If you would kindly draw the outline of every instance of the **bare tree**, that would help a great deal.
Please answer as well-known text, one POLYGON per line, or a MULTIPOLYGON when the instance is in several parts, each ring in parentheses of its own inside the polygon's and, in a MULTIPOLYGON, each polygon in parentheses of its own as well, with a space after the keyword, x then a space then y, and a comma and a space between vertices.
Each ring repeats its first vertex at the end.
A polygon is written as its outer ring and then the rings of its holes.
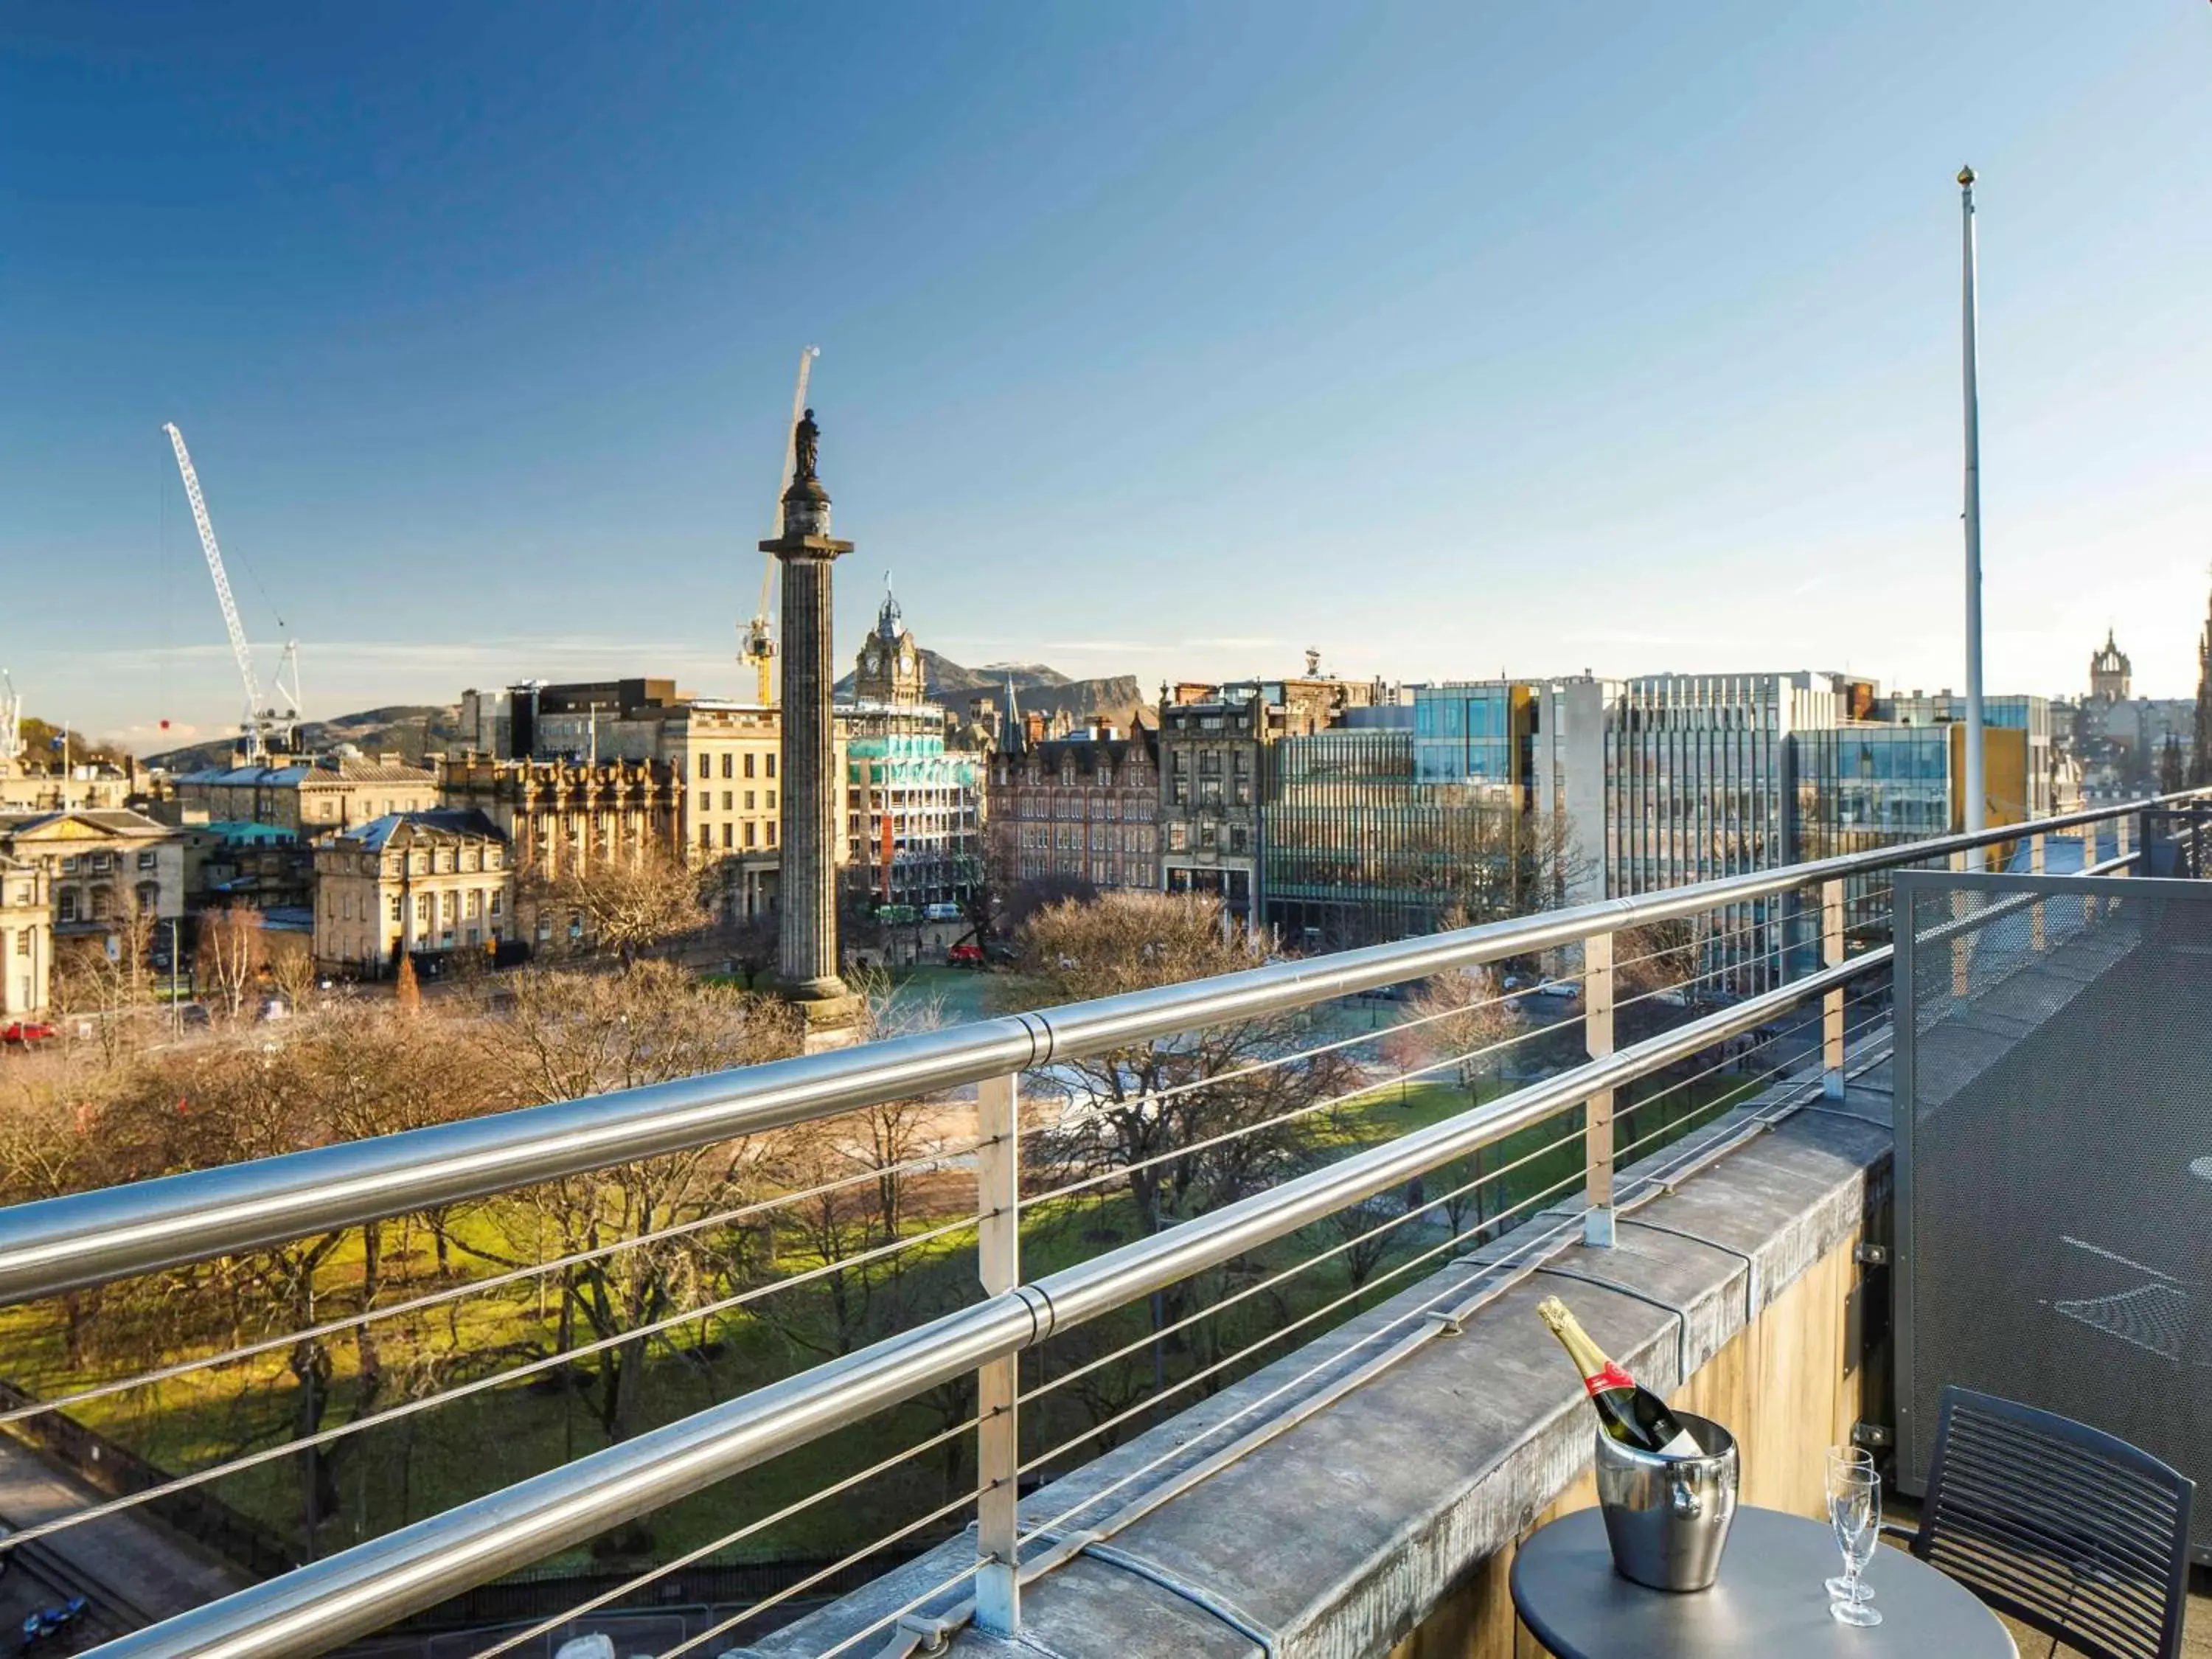
MULTIPOLYGON (((799 1030, 783 1005, 706 983, 664 962, 640 961, 617 978, 532 971, 513 981, 513 1015, 479 1029, 489 1075, 501 1079, 512 1104, 560 1100, 741 1066, 797 1052, 799 1030)), ((757 1152, 740 1141, 644 1160, 528 1189, 492 1213, 507 1249, 471 1245, 472 1251, 506 1266, 540 1258, 546 1248, 568 1255, 691 1223, 741 1205, 759 1182, 757 1152)), ((702 1287, 742 1272, 747 1236, 740 1228, 706 1228, 608 1253, 564 1270, 556 1341, 565 1350, 577 1325, 611 1345, 592 1361, 595 1412, 609 1439, 624 1438, 639 1426, 647 1337, 621 1340, 701 1298, 702 1287)))
POLYGON ((290 1012, 305 1012, 316 988, 319 978, 310 941, 298 934, 271 934, 266 939, 266 972, 272 989, 290 1012))
POLYGON ((532 902, 538 908, 561 911, 578 918, 586 947, 615 954, 627 968, 651 947, 704 927, 709 919, 702 893, 701 875, 657 845, 647 845, 632 855, 595 861, 536 888, 532 902))
POLYGON ((267 961, 267 949, 261 912, 248 907, 232 905, 204 915, 199 924, 197 963, 200 975, 208 981, 230 1018, 235 1021, 258 984, 267 961))
MULTIPOLYGON (((1073 1174, 1122 1169, 1144 1231, 1155 1232, 1170 1220, 1246 1195, 1297 1167, 1314 1127, 1308 1114, 1354 1085, 1358 1073, 1340 1053, 1307 1054, 1310 1021, 1295 1015, 1225 1023, 1158 1042, 1131 1044, 1059 1066, 1071 1096, 1059 1121, 1039 1134, 1044 1155, 1073 1174)), ((1237 971, 1255 965, 1247 948, 1225 938, 1218 905, 1208 899, 1116 890, 1089 904, 1064 900, 1034 916, 1023 935, 1024 992, 1045 1004, 1090 999, 1237 971)))

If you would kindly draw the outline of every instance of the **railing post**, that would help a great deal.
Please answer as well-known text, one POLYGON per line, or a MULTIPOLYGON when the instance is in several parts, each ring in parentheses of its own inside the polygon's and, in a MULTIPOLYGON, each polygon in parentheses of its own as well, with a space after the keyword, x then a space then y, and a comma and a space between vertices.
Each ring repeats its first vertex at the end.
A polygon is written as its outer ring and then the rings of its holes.
MULTIPOLYGON (((1826 1098, 1840 1100, 1845 1093, 1845 990, 1841 985, 1825 994, 1823 1000, 1823 1093, 1826 1098)), ((1839 878, 1824 883, 1820 891, 1822 956, 1823 967, 1838 967, 1845 957, 1845 880, 1839 878)))
MULTIPOLYGON (((2046 924, 2044 901, 2039 897, 2030 906, 2032 951, 2043 953, 2047 948, 2046 924)), ((2029 871, 2032 875, 2040 877, 2046 873, 2045 836, 2039 832, 2029 839, 2029 871)))
MULTIPOLYGON (((2116 854, 2124 859, 2130 851, 2130 826, 2132 820, 2130 815, 2123 811, 2115 820, 2116 837, 2116 854)), ((2127 874, 2126 869, 2123 868, 2114 872, 2122 875, 2127 874)))
MULTIPOLYGON (((1962 929, 1954 935, 1950 946, 1953 997, 1964 1000, 1970 994, 1970 935, 1962 929)), ((1968 894, 1962 889, 1953 891, 1950 907, 1953 921, 1963 921, 1968 911, 1968 894)), ((1969 854, 1960 852, 1951 854, 1948 864, 1954 872, 1964 872, 1969 868, 1969 854)))
MULTIPOLYGON (((1018 1518, 1019 1442, 1018 1430, 1018 1355, 1008 1355, 978 1368, 978 1553, 981 1564, 975 1580, 975 1625, 987 1634, 1012 1638, 1018 1631, 1018 1518)), ((982 1289, 994 1297, 1013 1289, 1020 1283, 1019 1224, 1018 1079, 1011 1074, 986 1079, 978 1085, 978 1261, 982 1289)))
MULTIPOLYGON (((1613 1091, 1605 1090, 1589 1097, 1585 1108, 1586 1208, 1583 1240, 1590 1246, 1610 1248, 1615 1243, 1613 1202, 1613 1091)), ((1614 1047, 1614 938, 1611 932, 1593 935, 1583 942, 1586 1051, 1593 1060, 1611 1056, 1614 1047)))
MULTIPOLYGON (((2098 826, 2093 822, 2081 827, 2081 835, 2082 839, 2081 872, 2086 875, 2098 861, 2098 826)), ((2084 927, 2094 926, 2097 916, 2097 899, 2092 896, 2084 897, 2082 903, 2082 917, 2084 927)))

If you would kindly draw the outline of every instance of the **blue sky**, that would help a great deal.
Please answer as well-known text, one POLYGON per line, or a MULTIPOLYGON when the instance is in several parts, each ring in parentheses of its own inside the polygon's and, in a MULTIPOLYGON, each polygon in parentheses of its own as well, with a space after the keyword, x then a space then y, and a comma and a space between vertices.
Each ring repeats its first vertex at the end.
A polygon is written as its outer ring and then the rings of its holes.
POLYGON ((1990 681, 1993 689, 2071 689, 2110 623, 2154 693, 2191 691, 2212 547, 2212 8, 2197 0, 1864 0, 1852 6, 1252 5, 737 7, 15 4, 0 15, 0 650, 34 712, 156 744, 155 720, 211 732, 238 697, 160 422, 189 437, 266 672, 284 623, 301 641, 311 713, 430 700, 528 675, 672 672, 701 691, 740 691, 735 627, 753 608, 797 349, 816 341, 824 475, 857 555, 840 569, 840 654, 856 644, 888 568, 923 640, 969 663, 1012 658, 1157 679, 1292 668, 1310 644, 1340 672, 1401 677, 1843 665, 1928 689, 1959 681, 1958 164, 1980 170, 1990 681))

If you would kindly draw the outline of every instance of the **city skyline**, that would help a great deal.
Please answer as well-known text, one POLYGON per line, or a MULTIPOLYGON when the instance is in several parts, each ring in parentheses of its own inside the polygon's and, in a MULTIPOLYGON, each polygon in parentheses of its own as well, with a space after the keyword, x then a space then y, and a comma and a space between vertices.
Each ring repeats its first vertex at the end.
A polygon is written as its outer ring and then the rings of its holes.
POLYGON ((861 38, 783 20, 401 14, 401 26, 235 10, 187 29, 161 9, 16 11, 0 99, 52 139, 0 164, 21 239, 0 292, 14 398, 0 422, 0 654, 35 713, 156 748, 223 732, 239 697, 160 422, 190 435, 266 676, 280 611, 301 644, 311 717, 538 676, 672 673, 702 693, 744 693, 735 626, 752 610, 795 349, 818 340, 824 479, 873 563, 840 592, 838 653, 860 635, 890 563, 926 640, 953 658, 1158 678, 1291 672, 1308 645, 1347 677, 1846 668, 1901 689, 1958 686, 1956 165, 1981 173, 1989 681, 1993 692, 2076 690, 2109 625, 2134 659, 2139 693, 2186 694, 2212 550, 2212 508, 2191 471, 2212 365, 2188 285, 2212 253, 2212 125, 2200 105, 2203 8, 2094 19, 2045 4, 1780 19, 1745 5, 1597 30, 1431 9, 1355 23, 1310 12, 884 21, 861 38), (83 629, 53 590, 87 567, 108 585, 83 629))

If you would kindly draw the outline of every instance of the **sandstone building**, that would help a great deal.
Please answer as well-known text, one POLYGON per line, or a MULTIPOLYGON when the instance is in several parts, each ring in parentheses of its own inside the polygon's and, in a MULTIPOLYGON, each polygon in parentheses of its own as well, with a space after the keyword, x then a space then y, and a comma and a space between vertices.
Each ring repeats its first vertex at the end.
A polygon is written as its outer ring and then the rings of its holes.
POLYGON ((318 963, 330 970, 380 978, 394 968, 399 954, 492 953, 499 943, 513 938, 514 870, 506 836, 480 811, 434 810, 389 815, 318 842, 314 849, 315 890, 314 951, 318 963))
POLYGON ((0 1024, 41 1013, 49 1001, 53 941, 51 902, 46 871, 40 864, 0 854, 0 1024))

